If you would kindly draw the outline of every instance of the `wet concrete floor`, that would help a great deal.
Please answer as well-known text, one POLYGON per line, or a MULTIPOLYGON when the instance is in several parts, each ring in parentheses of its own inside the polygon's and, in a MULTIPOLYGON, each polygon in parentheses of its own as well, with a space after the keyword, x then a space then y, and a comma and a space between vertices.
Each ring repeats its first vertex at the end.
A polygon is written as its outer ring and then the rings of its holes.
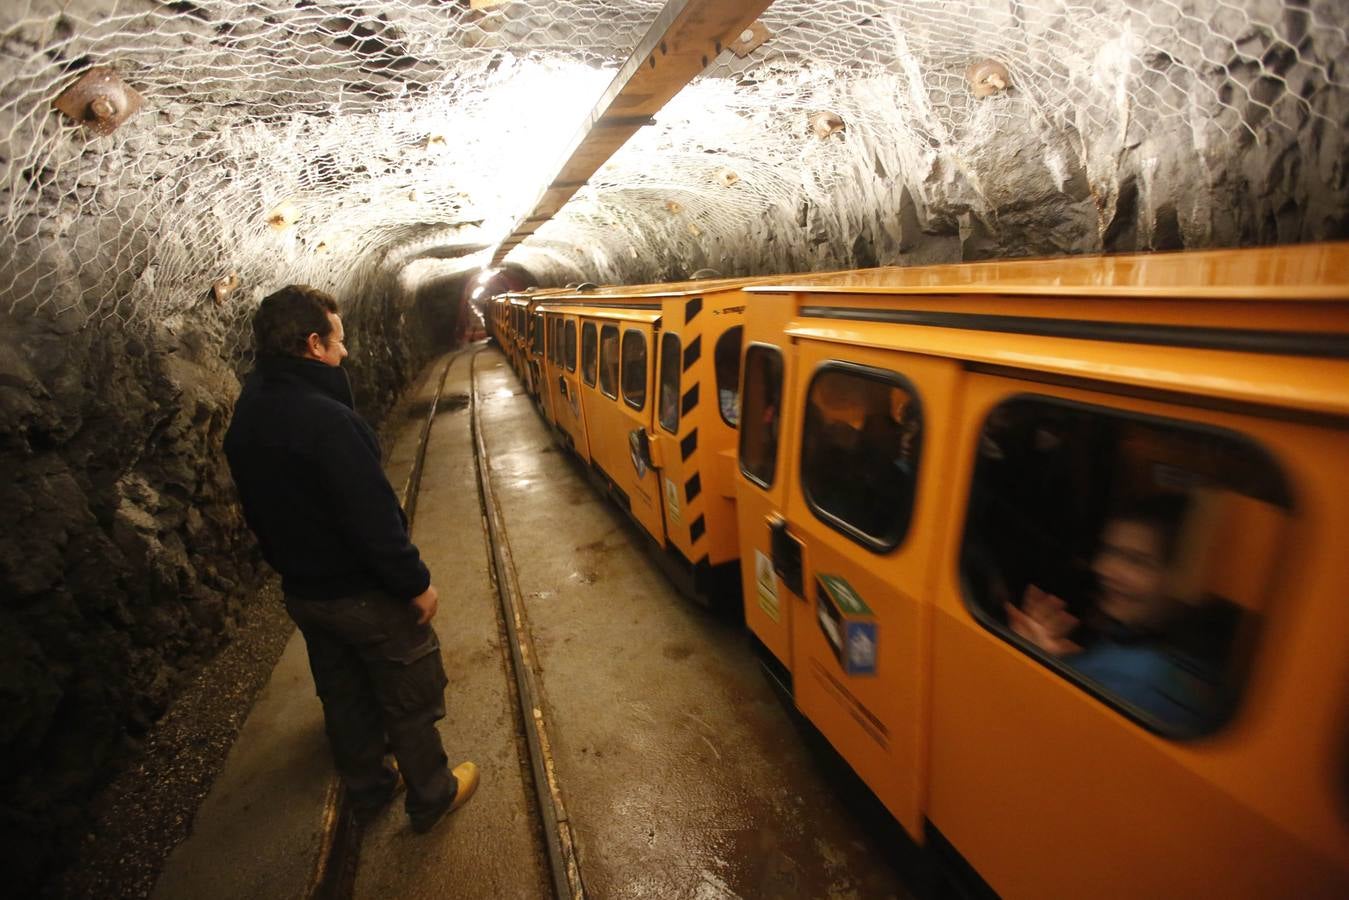
POLYGON ((577 839, 582 876, 589 895, 600 898, 899 897, 903 892, 879 845, 845 810, 754 660, 741 626, 721 620, 679 595, 643 552, 643 538, 616 508, 590 487, 581 469, 560 450, 500 354, 485 350, 478 361, 483 423, 497 496, 503 513, 542 675, 545 708, 563 795, 577 839))

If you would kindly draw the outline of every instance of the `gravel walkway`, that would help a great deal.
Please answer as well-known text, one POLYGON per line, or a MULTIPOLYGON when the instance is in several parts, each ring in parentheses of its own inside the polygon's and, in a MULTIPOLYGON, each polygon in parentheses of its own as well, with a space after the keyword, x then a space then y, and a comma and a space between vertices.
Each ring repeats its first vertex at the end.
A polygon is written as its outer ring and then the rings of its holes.
POLYGON ((147 898, 170 851, 190 833, 193 818, 221 768, 260 691, 264 687, 294 628, 284 609, 277 583, 266 586, 245 610, 245 617, 229 644, 184 685, 170 709, 146 734, 140 751, 92 804, 90 827, 78 863, 53 881, 42 894, 49 898, 147 898))

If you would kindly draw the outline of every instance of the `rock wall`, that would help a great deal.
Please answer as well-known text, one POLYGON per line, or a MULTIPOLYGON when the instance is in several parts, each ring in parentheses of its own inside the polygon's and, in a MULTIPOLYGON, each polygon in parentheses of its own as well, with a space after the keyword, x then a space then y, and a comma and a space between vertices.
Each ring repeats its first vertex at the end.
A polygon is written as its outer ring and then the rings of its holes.
MULTIPOLYGON (((28 894, 48 874, 68 861, 83 834, 83 811, 92 793, 135 751, 137 737, 166 709, 182 679, 218 650, 245 616, 267 571, 243 522, 220 447, 249 356, 239 344, 251 311, 130 325, 117 321, 87 326, 87 310, 0 317, 0 525, 0 859, 11 887, 28 894)), ((404 293, 393 275, 372 278, 354 296, 339 298, 351 341, 350 367, 362 411, 377 421, 454 325, 460 282, 422 293, 404 293)))

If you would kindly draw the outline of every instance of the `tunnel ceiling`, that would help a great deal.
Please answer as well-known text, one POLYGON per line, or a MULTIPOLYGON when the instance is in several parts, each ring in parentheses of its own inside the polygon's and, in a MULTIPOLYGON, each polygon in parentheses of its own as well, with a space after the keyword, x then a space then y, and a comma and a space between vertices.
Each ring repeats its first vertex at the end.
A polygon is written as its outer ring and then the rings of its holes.
MULTIPOLYGON (((1340 0, 1209 2, 1194 0, 903 0, 779 0, 585 184, 566 207, 508 257, 547 283, 680 278, 706 266, 728 275, 1007 254, 1303 240, 1344 233, 1347 8, 1340 0)), ((92 321, 166 317, 238 304, 292 280, 349 293, 375 268, 413 279, 481 266, 557 170, 562 152, 662 8, 661 3, 260 0, 10 0, 0 14, 0 153, 4 158, 0 307, 21 314, 50 306, 76 309, 92 321)))

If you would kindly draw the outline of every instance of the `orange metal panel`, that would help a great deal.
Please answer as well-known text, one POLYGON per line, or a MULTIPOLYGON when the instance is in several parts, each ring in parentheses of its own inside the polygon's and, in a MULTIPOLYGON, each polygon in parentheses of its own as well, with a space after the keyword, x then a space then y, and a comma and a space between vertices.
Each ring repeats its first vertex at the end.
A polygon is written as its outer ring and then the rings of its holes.
POLYGON ((786 327, 792 337, 822 340, 846 346, 893 347, 913 352, 1035 372, 1107 381, 1144 388, 1176 391, 1240 402, 1272 405, 1339 416, 1349 415, 1349 361, 1246 353, 1226 350, 1184 349, 1033 335, 1010 335, 968 330, 860 322, 795 320, 786 327))

